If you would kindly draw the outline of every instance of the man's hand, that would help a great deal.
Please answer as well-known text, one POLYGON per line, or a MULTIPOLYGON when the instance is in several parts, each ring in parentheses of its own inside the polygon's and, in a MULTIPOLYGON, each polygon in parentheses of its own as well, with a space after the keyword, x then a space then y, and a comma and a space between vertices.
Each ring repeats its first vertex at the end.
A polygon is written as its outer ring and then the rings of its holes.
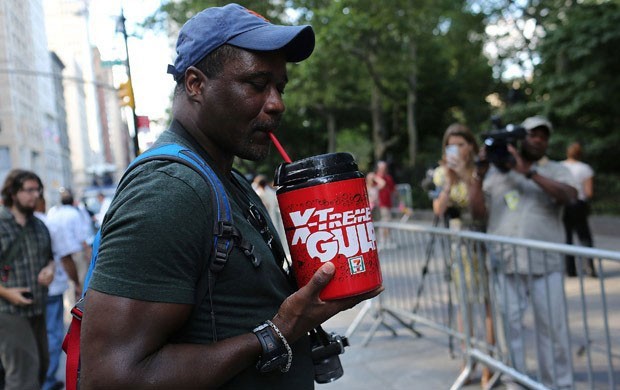
POLYGON ((23 296, 23 293, 30 293, 30 288, 21 287, 7 288, 0 286, 0 296, 7 301, 12 305, 17 306, 27 306, 33 304, 33 299, 30 299, 23 296))
POLYGON ((51 283, 53 279, 54 275, 54 265, 53 261, 39 271, 39 273, 37 279, 38 283, 43 286, 49 286, 51 283))
MULTIPOLYGON (((573 204, 577 199, 577 190, 573 187, 567 184, 545 177, 539 173, 531 177, 531 180, 556 201, 561 205, 573 204)), ((524 160, 512 145, 508 145, 508 150, 515 158, 516 163, 513 168, 515 171, 524 175, 530 170, 532 163, 524 160)))
POLYGON ((78 301, 82 294, 82 287, 80 283, 76 266, 71 253, 64 256, 60 258, 62 265, 70 280, 73 282, 76 301, 77 299, 78 301))
POLYGON ((515 171, 522 174, 526 174, 529 170, 531 166, 531 162, 528 162, 523 159, 520 154, 514 146, 508 143, 507 147, 508 151, 514 158, 516 164, 511 168, 515 171))
POLYGON ((375 297, 384 290, 383 286, 364 294, 336 300, 324 301, 319 298, 319 294, 327 285, 333 277, 335 272, 335 267, 331 262, 327 262, 315 273, 309 283, 287 298, 282 304, 277 314, 272 320, 285 336, 290 343, 294 342, 300 337, 341 311, 346 310, 367 299, 375 297))
POLYGON ((74 283, 74 293, 76 301, 80 299, 82 294, 82 288, 80 284, 79 283, 77 284, 74 283))

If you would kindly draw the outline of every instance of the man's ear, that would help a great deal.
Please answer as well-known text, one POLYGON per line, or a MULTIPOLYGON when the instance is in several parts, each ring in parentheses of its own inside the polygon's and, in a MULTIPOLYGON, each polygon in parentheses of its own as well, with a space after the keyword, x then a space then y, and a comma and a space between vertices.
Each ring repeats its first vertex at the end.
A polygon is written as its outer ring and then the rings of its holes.
POLYGON ((192 100, 199 99, 203 92, 203 88, 206 81, 206 76, 199 70, 195 66, 190 66, 185 73, 185 88, 187 96, 192 100))

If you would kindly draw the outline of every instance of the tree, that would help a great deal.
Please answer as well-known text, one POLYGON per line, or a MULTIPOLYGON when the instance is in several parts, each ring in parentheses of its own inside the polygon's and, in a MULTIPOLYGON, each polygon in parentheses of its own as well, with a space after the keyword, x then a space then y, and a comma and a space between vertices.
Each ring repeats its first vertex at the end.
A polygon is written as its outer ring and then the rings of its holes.
POLYGON ((575 4, 557 17, 548 29, 548 34, 540 47, 541 63, 536 69, 535 77, 536 95, 537 100, 542 101, 567 141, 580 140, 586 143, 590 158, 596 159, 593 163, 598 170, 609 172, 620 172, 620 160, 605 157, 615 154, 620 143, 620 117, 617 113, 617 103, 620 99, 620 53, 618 49, 620 45, 620 6, 615 2, 606 2, 601 4, 575 4))
MULTIPOLYGON (((463 10, 463 2, 445 1, 432 1, 411 3, 407 1, 380 2, 364 0, 323 2, 319 1, 298 1, 294 3, 306 11, 307 18, 315 27, 318 37, 329 36, 325 41, 331 45, 318 50, 328 52, 327 58, 333 62, 334 58, 345 57, 349 63, 354 63, 360 70, 343 74, 365 74, 363 90, 371 117, 372 140, 374 147, 374 159, 385 158, 396 160, 412 168, 418 159, 419 141, 426 137, 419 134, 418 127, 425 124, 418 117, 435 108, 431 105, 420 106, 422 102, 448 101, 445 96, 455 97, 444 108, 455 107, 460 119, 466 120, 472 107, 476 112, 476 121, 487 106, 482 97, 490 91, 490 71, 482 52, 482 18, 463 10), (420 97, 419 90, 437 80, 464 86, 471 80, 474 86, 462 89, 446 86, 439 89, 430 87, 424 91, 428 94, 420 97), (461 66, 472 66, 473 79, 461 66), (459 52, 462 56, 456 61, 448 55, 459 52), (473 95, 463 91, 479 93, 477 98, 469 99, 473 95), (426 65, 441 62, 439 67, 426 65)), ((431 119, 439 126, 423 126, 424 131, 436 139, 436 128, 443 128, 458 118, 447 118, 442 112, 431 119)), ((342 85, 340 78, 337 83, 329 85, 342 85)))
MULTIPOLYGON (((459 121, 474 125, 488 119, 489 107, 484 98, 492 89, 491 69, 482 51, 484 32, 483 15, 465 7, 467 1, 439 0, 378 2, 370 0, 292 0, 287 2, 242 2, 247 6, 269 16, 273 21, 284 20, 288 24, 312 24, 316 34, 316 50, 307 61, 289 66, 289 84, 286 89, 285 102, 288 107, 278 136, 293 159, 339 150, 353 152, 363 169, 369 169, 378 158, 394 162, 401 180, 416 182, 422 177, 425 166, 439 158, 442 131, 452 122, 459 121), (423 165, 419 174, 412 171, 415 165, 423 165)), ((162 12, 152 17, 151 22, 159 20, 166 14, 179 25, 189 16, 216 2, 181 1, 162 5, 162 12)), ((279 161, 279 157, 272 154, 269 160, 256 166, 256 171, 267 172, 279 161)))

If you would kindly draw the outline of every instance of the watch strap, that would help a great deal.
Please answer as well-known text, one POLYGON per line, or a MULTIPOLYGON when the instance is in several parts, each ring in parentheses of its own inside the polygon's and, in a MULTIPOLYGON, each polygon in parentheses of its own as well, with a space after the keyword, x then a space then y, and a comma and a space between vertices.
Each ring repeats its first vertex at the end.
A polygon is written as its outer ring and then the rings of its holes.
POLYGON ((532 179, 532 178, 536 173, 537 175, 537 170, 534 168, 532 168, 525 173, 525 177, 528 179, 532 179))
POLYGON ((253 331, 261 345, 262 351, 256 366, 260 372, 269 372, 279 368, 281 372, 288 372, 292 361, 292 351, 286 340, 277 327, 271 321, 267 321, 256 327, 253 331))

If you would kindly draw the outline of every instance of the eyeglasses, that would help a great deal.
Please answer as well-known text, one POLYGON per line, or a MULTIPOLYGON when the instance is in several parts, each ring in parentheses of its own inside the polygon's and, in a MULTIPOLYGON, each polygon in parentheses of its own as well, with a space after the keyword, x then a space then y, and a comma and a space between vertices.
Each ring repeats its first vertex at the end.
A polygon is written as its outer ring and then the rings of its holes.
POLYGON ((23 188, 18 191, 29 193, 27 194, 36 194, 40 195, 42 193, 42 189, 38 187, 36 188, 23 188))

